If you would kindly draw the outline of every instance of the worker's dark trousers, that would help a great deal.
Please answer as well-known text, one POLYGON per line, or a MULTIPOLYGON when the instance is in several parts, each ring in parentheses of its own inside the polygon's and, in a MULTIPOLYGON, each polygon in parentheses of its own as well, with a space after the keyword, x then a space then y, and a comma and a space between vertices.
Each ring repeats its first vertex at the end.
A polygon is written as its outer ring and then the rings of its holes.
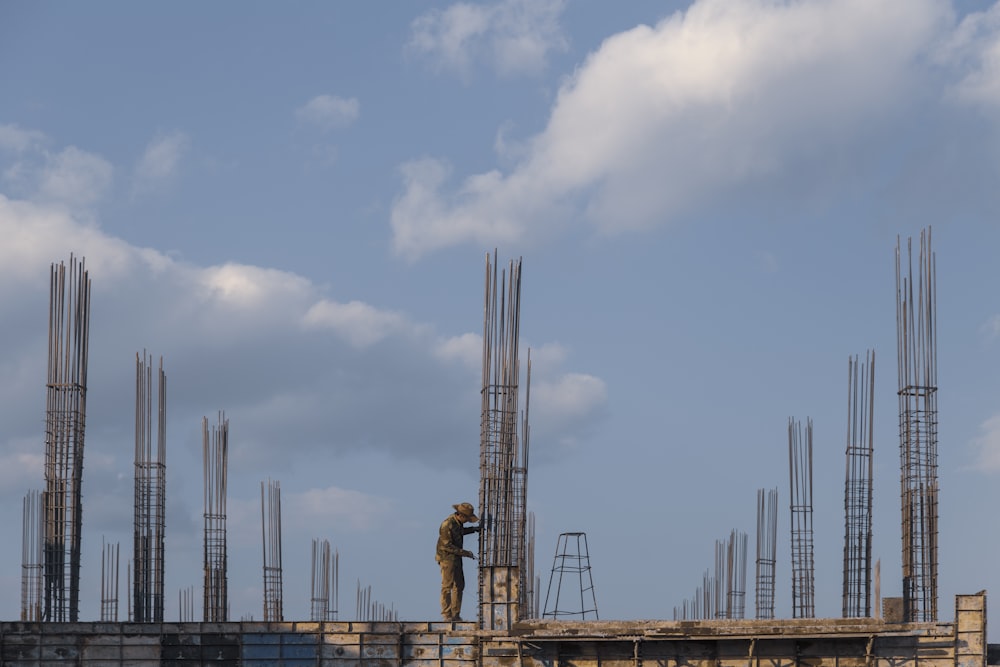
POLYGON ((440 559, 442 583, 440 599, 442 618, 447 621, 456 621, 460 619, 464 586, 465 584, 462 562, 460 557, 440 559))

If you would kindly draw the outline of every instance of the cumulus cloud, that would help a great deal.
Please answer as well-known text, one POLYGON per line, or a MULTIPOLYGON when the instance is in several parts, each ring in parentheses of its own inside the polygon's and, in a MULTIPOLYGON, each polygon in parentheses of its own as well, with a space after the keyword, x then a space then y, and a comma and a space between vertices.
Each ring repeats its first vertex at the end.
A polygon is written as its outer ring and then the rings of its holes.
POLYGON ((456 361, 471 370, 482 370, 482 363, 483 339, 479 334, 466 333, 459 336, 451 337, 442 341, 436 346, 435 353, 440 359, 447 361, 456 361))
POLYGON ((0 124, 0 150, 11 151, 17 153, 23 152, 31 148, 42 144, 45 140, 45 135, 38 131, 24 129, 14 124, 0 124))
POLYGON ((1000 471, 1000 415, 994 415, 980 425, 979 434, 972 443, 977 452, 976 461, 976 467, 983 472, 995 472, 1000 471))
POLYGON ((110 187, 113 179, 113 167, 109 162, 99 156, 71 146, 47 158, 44 165, 34 172, 37 184, 36 197, 44 201, 55 202, 74 207, 90 207, 99 201, 110 187))
POLYGON ((355 301, 340 303, 328 300, 324 300, 311 307, 304 317, 304 324, 311 327, 328 328, 336 332, 353 345, 357 347, 365 347, 375 344, 394 332, 404 330, 410 326, 405 317, 396 313, 381 311, 366 303, 355 301))
POLYGON ((296 110, 296 118, 301 122, 313 125, 325 131, 348 126, 357 120, 360 114, 360 108, 359 101, 355 98, 345 98, 324 94, 313 98, 308 103, 296 110))
POLYGON ((432 62, 436 68, 456 73, 464 78, 469 76, 477 62, 485 61, 503 76, 539 73, 545 69, 549 53, 556 51, 565 51, 569 45, 558 21, 565 7, 565 0, 502 0, 493 4, 458 2, 443 10, 433 10, 419 17, 412 23, 409 49, 432 62))
POLYGON ((951 95, 958 101, 993 108, 1000 106, 1000 2, 984 11, 969 13, 961 22, 954 31, 941 41, 934 53, 937 62, 953 70, 956 81, 950 88, 951 95))
POLYGON ((346 527, 356 531, 371 530, 384 523, 392 508, 391 502, 385 498, 353 490, 334 487, 310 489, 292 496, 289 503, 292 516, 307 524, 318 524, 346 527))
POLYGON ((180 162, 190 143, 187 135, 181 132, 174 132, 167 135, 156 138, 149 143, 136 166, 134 180, 134 188, 136 192, 142 194, 158 190, 168 185, 175 176, 180 162))
POLYGON ((486 246, 531 239, 580 219, 603 234, 667 223, 706 198, 792 170, 797 161, 815 158, 906 107, 920 57, 951 19, 948 6, 938 0, 911 0, 790 3, 699 0, 683 12, 674 13, 654 26, 640 26, 608 38, 561 87, 544 130, 525 143, 526 155, 508 172, 493 170, 451 182, 447 163, 426 159, 402 165, 403 188, 392 211, 393 247, 399 255, 413 258, 442 247, 468 242, 486 246))

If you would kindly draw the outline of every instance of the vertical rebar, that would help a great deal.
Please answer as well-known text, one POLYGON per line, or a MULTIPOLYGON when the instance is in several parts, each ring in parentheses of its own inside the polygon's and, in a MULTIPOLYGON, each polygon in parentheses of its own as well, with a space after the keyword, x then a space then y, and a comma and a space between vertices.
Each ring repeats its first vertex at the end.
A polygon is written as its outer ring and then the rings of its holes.
POLYGON ((105 622, 118 622, 119 595, 119 568, 120 546, 118 542, 113 545, 102 541, 101 582, 101 604, 100 621, 105 622))
POLYGON ((77 622, 79 618, 79 593, 82 510, 81 490, 84 449, 91 284, 84 260, 78 262, 71 254, 68 289, 66 264, 51 265, 50 275, 50 297, 46 394, 45 483, 42 501, 45 526, 44 547, 44 601, 43 620, 57 622, 77 622))
POLYGON ((133 555, 134 570, 133 593, 133 617, 136 622, 162 622, 164 606, 164 569, 166 437, 166 379, 161 356, 157 377, 157 411, 156 434, 154 442, 152 411, 153 402, 152 357, 144 352, 141 358, 136 353, 136 380, 134 486, 134 532, 133 555))
POLYGON ((858 357, 849 358, 848 371, 848 417, 844 503, 845 521, 842 611, 843 617, 869 617, 871 613, 872 504, 873 500, 873 402, 875 361, 874 351, 869 350, 864 363, 859 363, 858 357))
POLYGON ((931 249, 931 231, 929 227, 921 232, 916 289, 914 294, 912 239, 908 239, 907 276, 902 277, 900 244, 897 237, 896 257, 898 388, 901 473, 902 563, 904 620, 910 622, 933 622, 937 620, 938 523, 938 433, 936 343, 936 279, 935 256, 931 249))
POLYGON ((788 427, 789 449, 792 578, 792 606, 793 618, 813 618, 815 613, 814 598, 813 500, 812 493, 812 421, 808 418, 804 435, 801 423, 790 418, 788 427))
POLYGON ((778 488, 768 490, 765 497, 765 489, 758 489, 757 496, 756 572, 756 589, 755 614, 757 619, 773 619, 775 612, 776 550, 778 510, 778 488))
POLYGON ((726 619, 743 619, 745 614, 747 549, 748 536, 745 532, 733 529, 726 545, 726 619))
POLYGON ((210 430, 207 417, 203 417, 202 426, 203 446, 204 502, 203 589, 203 617, 205 622, 223 622, 228 620, 228 589, 227 508, 228 446, 229 424, 224 412, 219 411, 217 425, 210 430))
POLYGON ((43 574, 42 537, 44 529, 41 511, 41 493, 36 489, 27 493, 23 501, 22 538, 22 576, 20 621, 42 621, 42 592, 43 574))
POLYGON ((338 580, 339 572, 339 554, 335 551, 331 553, 330 541, 313 539, 312 546, 311 595, 311 621, 323 621, 336 620, 337 612, 338 580))
POLYGON ((507 271, 498 272, 495 251, 493 258, 486 256, 481 403, 480 476, 479 500, 482 516, 479 544, 479 592, 483 591, 484 579, 502 570, 515 581, 491 591, 489 615, 479 606, 479 624, 491 628, 518 620, 524 603, 526 556, 525 542, 527 485, 528 433, 527 400, 524 415, 519 415, 519 348, 521 261, 510 261, 507 271), (519 416, 522 420, 519 438, 519 416))
POLYGON ((267 480, 266 506, 265 502, 265 483, 261 482, 261 509, 262 523, 264 595, 263 603, 264 621, 283 621, 281 524, 280 485, 277 480, 267 480))

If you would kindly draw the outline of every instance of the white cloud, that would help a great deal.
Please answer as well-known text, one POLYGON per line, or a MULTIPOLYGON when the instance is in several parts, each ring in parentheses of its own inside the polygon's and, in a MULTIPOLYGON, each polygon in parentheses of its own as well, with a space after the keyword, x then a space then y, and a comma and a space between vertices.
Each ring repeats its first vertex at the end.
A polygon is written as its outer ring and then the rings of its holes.
POLYGON ((45 134, 34 130, 25 130, 14 124, 0 124, 0 150, 4 150, 19 153, 29 150, 31 148, 39 146, 45 142, 45 134))
POLYGON ((532 410, 536 408, 555 419, 567 421, 581 417, 591 412, 603 404, 607 397, 607 389, 605 383, 598 378, 587 374, 571 373, 559 377, 556 381, 540 382, 532 385, 532 410))
POLYGON ((954 31, 940 43, 934 53, 937 63, 954 69, 954 75, 959 79, 950 88, 951 95, 959 101, 994 108, 1000 104, 1000 2, 985 11, 971 13, 965 17, 954 31))
POLYGON ((291 496, 289 504, 293 514, 300 521, 306 524, 332 526, 336 528, 344 526, 356 531, 371 530, 384 523, 392 508, 391 503, 388 499, 353 490, 331 487, 310 489, 304 492, 291 496))
POLYGON ((298 121, 314 125, 324 130, 346 127, 358 119, 360 112, 360 106, 357 98, 345 98, 326 94, 315 97, 295 112, 298 121))
POLYGON ((313 305, 305 315, 303 321, 309 327, 328 328, 335 331, 355 347, 367 347, 380 341, 395 332, 407 329, 408 325, 406 318, 399 314, 379 310, 366 303, 355 301, 340 303, 328 300, 324 300, 313 305))
POLYGON ((492 4, 456 3, 443 10, 433 10, 417 18, 411 25, 412 35, 408 46, 410 50, 428 58, 439 69, 452 71, 467 78, 478 60, 487 60, 500 75, 537 74, 545 69, 549 52, 564 51, 568 48, 567 40, 559 24, 559 18, 565 6, 564 0, 502 0, 492 4))
POLYGON ((134 190, 139 193, 146 193, 160 189, 169 183, 175 176, 181 159, 189 146, 189 138, 183 132, 175 132, 153 139, 145 150, 136 167, 134 179, 134 190))
POLYGON ((57 202, 73 207, 90 207, 101 199, 112 184, 113 176, 113 166, 102 157, 71 146, 50 157, 45 164, 37 173, 37 196, 44 201, 57 202))
POLYGON ((467 333, 459 336, 452 337, 442 341, 437 345, 435 353, 438 358, 448 361, 457 361, 470 370, 481 371, 482 365, 483 340, 482 335, 467 333))
POLYGON ((977 451, 977 457, 976 466, 984 472, 1000 472, 1000 415, 994 415, 980 425, 980 434, 971 442, 977 451))
POLYGON ((641 26, 608 38, 560 89, 546 128, 529 142, 526 156, 507 174, 495 170, 470 176, 451 188, 445 163, 423 160, 403 165, 403 190, 392 212, 393 250, 412 259, 435 249, 466 242, 486 246, 533 240, 577 219, 605 233, 667 223, 706 198, 718 199, 725 191, 793 170, 793 164, 839 148, 863 129, 904 110, 920 56, 950 18, 948 5, 938 0, 911 0, 778 3, 763 0, 735 3, 724 0, 699 0, 684 12, 674 14, 653 27, 641 26))
POLYGON ((260 309, 278 301, 294 296, 298 299, 307 298, 310 292, 310 286, 307 280, 295 274, 278 270, 230 263, 224 265, 205 268, 199 272, 199 281, 212 296, 222 302, 238 307, 252 309, 260 309))

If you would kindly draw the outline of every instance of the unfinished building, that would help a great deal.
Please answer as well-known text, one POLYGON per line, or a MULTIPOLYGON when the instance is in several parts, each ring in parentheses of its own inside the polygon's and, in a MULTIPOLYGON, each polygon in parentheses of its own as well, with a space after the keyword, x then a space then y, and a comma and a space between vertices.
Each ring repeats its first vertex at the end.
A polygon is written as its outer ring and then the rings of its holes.
MULTIPOLYGON (((394 608, 371 602, 371 587, 358 586, 357 621, 342 620, 338 617, 336 559, 327 543, 313 542, 312 618, 308 623, 282 620, 280 500, 278 482, 260 485, 264 573, 264 621, 228 621, 225 525, 227 421, 221 416, 211 439, 203 421, 206 483, 204 620, 177 622, 154 618, 118 623, 102 612, 102 622, 77 622, 75 592, 79 579, 78 564, 49 577, 52 565, 77 557, 70 546, 79 534, 79 514, 64 524, 41 523, 38 494, 25 497, 22 621, 0 623, 0 663, 28 667, 47 665, 202 665, 380 667, 984 667, 989 663, 985 591, 955 597, 954 621, 937 621, 936 367, 932 253, 929 233, 921 242, 920 276, 915 296, 912 277, 899 278, 900 410, 904 584, 902 597, 887 599, 882 617, 875 586, 875 615, 871 614, 871 495, 873 352, 860 368, 856 358, 849 363, 848 469, 845 490, 844 619, 817 619, 813 616, 811 424, 788 423, 793 560, 798 583, 793 593, 794 619, 774 620, 774 575, 776 558, 777 489, 758 491, 755 620, 743 620, 747 537, 734 531, 727 543, 716 543, 716 577, 707 588, 715 604, 706 618, 638 621, 595 620, 581 619, 539 618, 534 572, 533 517, 527 511, 530 372, 530 354, 522 386, 519 354, 521 261, 499 268, 495 255, 486 257, 479 493, 482 522, 478 568, 479 622, 399 621, 394 608), (55 553, 53 536, 71 537, 68 550, 55 553)), ((50 389, 82 410, 86 373, 86 335, 69 346, 78 377, 50 382, 50 389)), ((76 440, 82 466, 82 430, 68 422, 55 438, 76 440)), ((108 576, 103 603, 117 607, 116 574, 108 576)), ((89 304, 89 281, 81 268, 77 280, 80 304, 89 304)), ((147 438, 141 461, 157 474, 161 469, 147 438)), ((79 490, 77 468, 65 467, 65 485, 79 490)), ((79 495, 69 495, 58 507, 79 508, 79 495)), ((159 480, 136 497, 155 499, 159 480)), ((41 498, 47 518, 52 500, 41 498)), ((574 559, 587 551, 576 546, 574 559)), ((143 560, 155 569, 156 557, 143 560)))

